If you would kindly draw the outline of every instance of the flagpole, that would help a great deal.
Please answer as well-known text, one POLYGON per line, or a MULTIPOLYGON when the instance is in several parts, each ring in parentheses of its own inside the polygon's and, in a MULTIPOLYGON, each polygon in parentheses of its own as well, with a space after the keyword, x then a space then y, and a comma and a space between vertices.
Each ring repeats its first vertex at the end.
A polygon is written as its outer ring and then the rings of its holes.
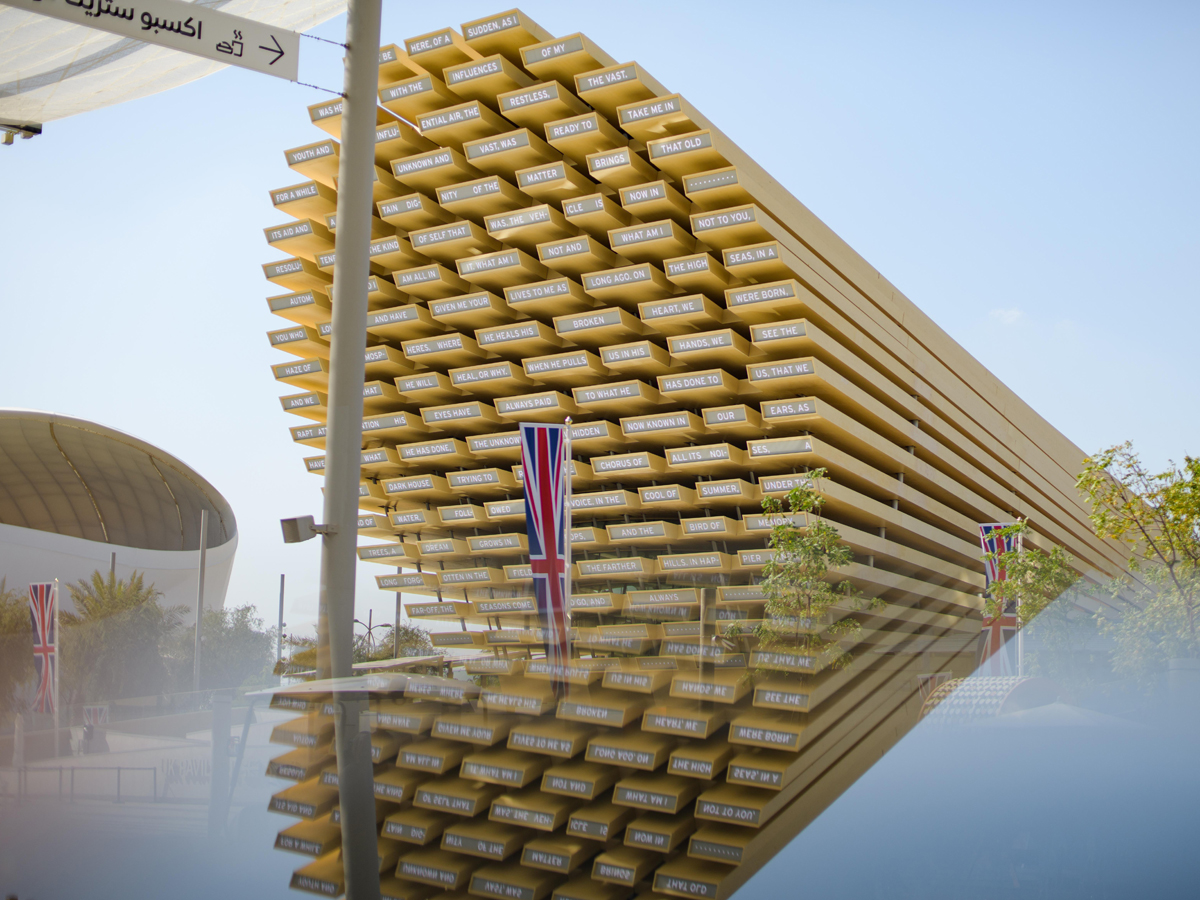
POLYGON ((62 662, 61 651, 61 636, 59 610, 58 581, 57 577, 54 581, 53 595, 54 613, 55 658, 53 669, 54 730, 54 747, 55 757, 59 756, 60 742, 60 710, 59 673, 62 662))
MULTIPOLYGON (((1016 650, 1017 662, 1017 676, 1024 676, 1024 626, 1021 620, 1020 609, 1020 602, 1019 599, 1015 612, 1017 628, 1016 638, 1017 644, 1016 650)), ((1023 551, 1023 536, 1019 533, 1016 535, 1015 548, 1019 553, 1023 551)))
POLYGON ((573 486, 572 473, 573 463, 571 430, 572 432, 572 418, 568 415, 564 421, 564 436, 566 456, 566 465, 565 508, 564 513, 566 520, 564 558, 566 593, 564 597, 565 614, 563 625, 567 630, 566 638, 568 651, 566 663, 574 656, 569 636, 570 600, 573 592, 572 563, 572 539, 573 517, 572 502, 573 486))
POLYGON ((196 610, 196 619, 194 639, 193 678, 193 693, 198 694, 200 687, 200 672, 202 645, 202 622, 205 581, 206 551, 208 523, 208 509, 202 509, 200 515, 200 526, 196 610))

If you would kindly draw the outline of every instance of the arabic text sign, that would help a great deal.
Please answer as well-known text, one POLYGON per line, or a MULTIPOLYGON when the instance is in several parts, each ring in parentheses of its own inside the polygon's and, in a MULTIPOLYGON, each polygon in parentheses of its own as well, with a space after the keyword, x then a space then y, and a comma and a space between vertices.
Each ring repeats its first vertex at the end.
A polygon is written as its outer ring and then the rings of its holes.
POLYGON ((0 0, 0 4, 159 45, 217 61, 294 81, 298 79, 299 33, 178 0, 0 0))

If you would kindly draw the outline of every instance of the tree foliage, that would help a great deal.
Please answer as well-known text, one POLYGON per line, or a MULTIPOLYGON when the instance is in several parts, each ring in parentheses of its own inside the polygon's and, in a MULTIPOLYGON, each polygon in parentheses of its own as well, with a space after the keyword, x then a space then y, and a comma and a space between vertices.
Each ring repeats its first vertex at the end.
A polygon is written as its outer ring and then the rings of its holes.
MULTIPOLYGON (((276 638, 274 629, 263 630, 263 620, 257 616, 254 607, 246 605, 233 609, 205 610, 201 628, 200 690, 238 687, 246 683, 264 684, 273 671, 276 638)), ((190 691, 193 683, 194 631, 186 628, 177 638, 177 690, 190 691)))
MULTIPOLYGON (((433 655, 434 650, 427 631, 411 622, 402 622, 399 626, 399 654, 396 653, 397 628, 390 625, 380 626, 388 629, 381 638, 370 641, 367 633, 355 634, 353 662, 358 663, 390 659, 397 657, 433 655)), ((315 670, 317 665, 317 637, 291 634, 283 638, 288 658, 277 663, 274 670, 276 675, 292 675, 315 670)))
MULTIPOLYGON (((1011 606, 1016 608, 1019 621, 1022 626, 1031 622, 1056 599, 1077 584, 1079 577, 1073 567, 1073 558, 1062 547, 1055 545, 1048 553, 1025 546, 1023 539, 1015 549, 1003 552, 983 554, 982 560, 995 562, 1005 574, 1005 578, 990 585, 988 599, 985 605, 985 615, 995 618, 1011 606)), ((1000 530, 996 533, 1006 539, 1029 536, 1030 531, 1027 521, 1021 520, 1000 530)))
POLYGON ((384 658, 433 655, 434 651, 428 631, 410 622, 401 622, 398 626, 390 628, 378 645, 376 658, 384 658))
POLYGON ((832 572, 853 562, 853 552, 842 541, 837 528, 819 515, 824 500, 813 485, 826 473, 823 468, 812 471, 808 480, 791 488, 785 504, 775 497, 763 500, 763 510, 773 518, 769 546, 774 553, 763 570, 762 588, 767 597, 764 620, 754 629, 761 649, 769 650, 786 647, 813 658, 814 671, 824 666, 844 667, 853 660, 841 643, 860 633, 861 623, 847 612, 881 608, 887 604, 879 598, 865 599, 849 580, 834 580, 832 572))
POLYGON ((1087 608, 1092 597, 1077 584, 1047 606, 1025 625, 1024 670, 1027 674, 1049 678, 1065 688, 1071 696, 1080 697, 1102 684, 1112 680, 1111 649, 1096 642, 1101 620, 1087 608))
POLYGON ((66 586, 77 612, 61 614, 62 640, 60 680, 66 702, 92 702, 165 693, 170 690, 169 670, 166 657, 169 642, 181 622, 183 607, 164 608, 160 602, 162 595, 154 586, 144 584, 144 574, 134 571, 127 582, 97 571, 90 579, 66 586))
MULTIPOLYGON (((1081 693, 1095 686, 1107 668, 1107 653, 1095 649, 1092 644, 1097 632, 1097 618, 1087 611, 1086 597, 1093 591, 1075 570, 1073 557, 1057 544, 1046 553, 1022 541, 1021 548, 999 553, 985 553, 981 559, 995 562, 1006 578, 991 585, 985 605, 985 616, 995 617, 1012 604, 1026 636, 1024 667, 1028 674, 1050 678, 1075 693, 1081 693)), ((1026 521, 1021 520, 998 531, 1004 538, 1027 537, 1031 531, 1026 521)))
POLYGON ((23 704, 22 689, 32 680, 36 673, 33 662, 33 641, 28 597, 19 590, 7 588, 6 580, 0 580, 0 721, 13 714, 20 712, 23 704))
POLYGON ((1172 463, 1163 472, 1150 471, 1128 441, 1087 458, 1077 486, 1092 505, 1091 519, 1098 537, 1115 540, 1127 549, 1129 575, 1109 585, 1113 596, 1130 599, 1119 619, 1102 622, 1102 630, 1115 640, 1114 669, 1149 684, 1172 658, 1200 658, 1197 619, 1200 608, 1200 459, 1187 457, 1182 467, 1172 463))
POLYGON ((274 671, 275 675, 297 675, 302 672, 307 672, 315 670, 317 665, 317 641, 316 637, 287 634, 283 641, 286 655, 285 659, 277 661, 274 671))

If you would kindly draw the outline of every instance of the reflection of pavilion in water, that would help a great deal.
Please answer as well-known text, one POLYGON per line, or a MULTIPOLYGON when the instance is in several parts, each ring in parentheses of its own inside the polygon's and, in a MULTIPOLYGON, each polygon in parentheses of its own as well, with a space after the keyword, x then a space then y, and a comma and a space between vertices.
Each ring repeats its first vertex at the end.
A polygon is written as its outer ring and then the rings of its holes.
MULTIPOLYGON (((1081 452, 1011 393, 694 108, 633 63, 621 65, 581 34, 556 39, 517 11, 381 48, 360 492, 360 559, 398 569, 378 577, 379 587, 407 595, 410 618, 446 624, 431 640, 454 660, 452 678, 402 677, 375 690, 375 773, 382 883, 388 897, 425 898, 445 889, 492 897, 620 898, 642 888, 680 896, 727 897, 915 723, 927 690, 973 671, 984 585, 976 525, 1028 517, 1031 548, 1061 543, 1089 570, 1113 571, 1121 560, 1096 541, 1072 487, 1081 452), (842 643, 854 663, 832 670, 797 647, 763 647, 743 634, 766 618, 762 578, 772 523, 761 503, 809 483, 855 558, 835 574, 887 606, 808 622, 818 634, 848 614, 863 628, 842 643), (552 671, 537 622, 525 528, 518 422, 557 422, 572 416, 572 645, 576 658, 566 671, 552 671)), ((309 108, 325 139, 286 151, 287 164, 308 181, 272 191, 275 206, 294 221, 265 230, 268 243, 290 257, 264 266, 265 277, 286 292, 267 301, 288 324, 268 336, 290 359, 273 367, 276 379, 300 392, 280 398, 284 410, 309 420, 291 430, 294 441, 322 450, 325 442, 341 102, 309 108)), ((275 795, 272 808, 303 820, 281 833, 278 846, 319 857, 296 873, 294 886, 335 896, 341 889, 331 722, 321 687, 276 698, 306 714, 274 735, 297 749, 271 762, 271 774, 298 782, 275 795)), ((320 455, 306 459, 309 472, 325 471, 320 455)))
MULTIPOLYGON (((973 669, 976 636, 953 632, 900 640, 865 649, 850 668, 803 681, 750 686, 742 668, 713 666, 682 656, 578 658, 564 673, 568 688, 556 698, 548 664, 539 658, 484 654, 456 659, 465 677, 378 675, 367 678, 375 727, 371 739, 384 897, 432 896, 432 891, 487 882, 555 897, 616 897, 644 882, 697 896, 728 896, 867 770, 951 688, 963 682, 975 716, 1051 702, 1057 691, 1033 678, 956 678, 926 693, 929 669, 967 674, 973 669)), ((271 761, 267 774, 297 782, 272 796, 271 810, 302 820, 278 833, 276 847, 317 858, 294 874, 292 886, 334 896, 341 891, 337 777, 329 683, 310 683, 275 695, 272 706, 305 714, 273 730, 272 741, 297 747, 271 761)))

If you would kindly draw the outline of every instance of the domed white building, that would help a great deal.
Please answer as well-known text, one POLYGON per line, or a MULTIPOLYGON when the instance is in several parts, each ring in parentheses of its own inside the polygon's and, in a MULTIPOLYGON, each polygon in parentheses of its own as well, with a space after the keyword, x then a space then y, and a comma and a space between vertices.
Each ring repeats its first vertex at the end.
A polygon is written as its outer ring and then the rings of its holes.
POLYGON ((117 578, 126 578, 136 568, 164 594, 162 604, 187 606, 194 622, 202 509, 208 511, 205 589, 205 609, 218 609, 223 605, 237 543, 236 520, 228 503, 213 486, 183 462, 154 446, 117 430, 80 419, 36 411, 0 409, 0 575, 9 587, 24 591, 29 583, 59 580, 62 611, 74 609, 65 585, 90 578, 95 571, 108 572, 115 551, 117 578))

